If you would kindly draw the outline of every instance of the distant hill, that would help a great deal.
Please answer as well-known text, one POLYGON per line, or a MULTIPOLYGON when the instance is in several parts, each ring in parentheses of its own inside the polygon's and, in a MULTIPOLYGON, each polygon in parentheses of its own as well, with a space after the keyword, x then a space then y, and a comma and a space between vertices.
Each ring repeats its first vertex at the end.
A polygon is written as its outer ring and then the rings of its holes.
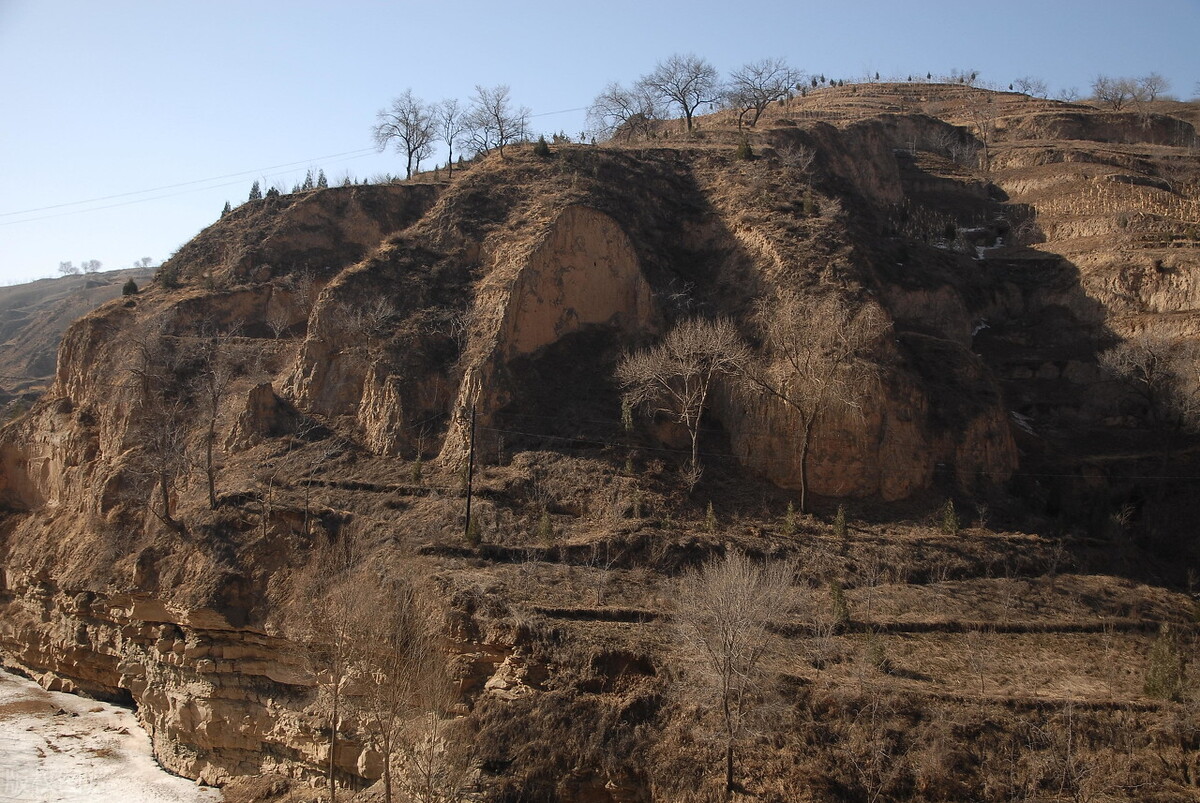
POLYGON ((57 351, 63 333, 73 321, 121 294, 122 286, 131 278, 142 287, 153 278, 154 268, 133 268, 120 270, 43 279, 28 283, 0 288, 0 402, 8 403, 18 399, 30 400, 43 392, 54 375, 57 351))

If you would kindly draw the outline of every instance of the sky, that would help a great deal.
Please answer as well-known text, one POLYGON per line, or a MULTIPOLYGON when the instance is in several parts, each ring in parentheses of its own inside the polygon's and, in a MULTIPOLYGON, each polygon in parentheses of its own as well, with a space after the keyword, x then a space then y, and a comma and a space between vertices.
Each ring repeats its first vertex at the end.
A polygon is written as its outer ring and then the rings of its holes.
POLYGON ((370 132, 377 112, 407 88, 424 100, 469 99, 477 85, 509 84, 514 103, 531 108, 534 132, 577 134, 586 127, 585 109, 608 82, 631 83, 673 53, 696 53, 725 73, 755 59, 781 56, 797 69, 837 79, 979 70, 980 80, 1002 86, 1021 76, 1041 77, 1053 93, 1072 87, 1085 94, 1096 75, 1139 76, 1155 71, 1169 79, 1173 95, 1192 98, 1200 81, 1200 0, 1090 0, 1007 0, 1003 3, 770 0, 607 0, 591 3, 412 2, 408 0, 204 0, 105 0, 0 0, 0 285, 56 276, 61 261, 99 260, 107 271, 149 256, 157 264, 218 217, 224 204, 244 202, 254 180, 290 188, 311 171, 324 170, 331 183, 405 171, 400 155, 375 150, 370 132))

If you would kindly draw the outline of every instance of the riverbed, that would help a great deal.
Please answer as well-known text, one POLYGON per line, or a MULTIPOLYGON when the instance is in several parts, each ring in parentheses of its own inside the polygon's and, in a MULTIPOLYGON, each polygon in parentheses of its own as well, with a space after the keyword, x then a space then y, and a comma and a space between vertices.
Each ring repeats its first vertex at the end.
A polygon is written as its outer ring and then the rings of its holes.
POLYGON ((223 799, 219 791, 167 773, 153 760, 149 737, 130 710, 78 696, 47 691, 27 679, 0 670, 0 803, 217 803, 223 799))

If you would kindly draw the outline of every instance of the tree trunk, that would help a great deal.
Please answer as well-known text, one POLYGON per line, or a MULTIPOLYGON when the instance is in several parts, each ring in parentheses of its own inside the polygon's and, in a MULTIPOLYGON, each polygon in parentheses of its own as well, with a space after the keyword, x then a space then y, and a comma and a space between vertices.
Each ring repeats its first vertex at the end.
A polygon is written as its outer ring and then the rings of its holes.
POLYGON ((389 744, 383 749, 383 761, 384 799, 385 803, 392 803, 392 783, 390 763, 390 759, 392 751, 389 744))
POLYGON ((208 492, 210 509, 217 509, 217 501, 215 487, 214 449, 215 433, 215 419, 210 419, 206 445, 206 471, 208 487, 208 492))
POLYGON ((171 515, 170 506, 170 482, 168 472, 160 472, 159 486, 161 503, 163 508, 162 519, 169 525, 174 526, 175 523, 171 515))
POLYGON ((808 513, 807 499, 808 495, 808 459, 810 447, 810 438, 812 422, 801 418, 801 438, 799 466, 800 478, 800 500, 799 509, 802 514, 808 513))
POLYGON ((339 714, 338 710, 339 698, 338 691, 335 684, 333 692, 331 723, 330 750, 328 766, 328 780, 330 803, 336 803, 335 764, 338 725, 339 721, 339 714))
POLYGON ((726 747, 725 764, 725 783, 727 796, 732 794, 734 790, 734 745, 731 737, 727 743, 726 747))

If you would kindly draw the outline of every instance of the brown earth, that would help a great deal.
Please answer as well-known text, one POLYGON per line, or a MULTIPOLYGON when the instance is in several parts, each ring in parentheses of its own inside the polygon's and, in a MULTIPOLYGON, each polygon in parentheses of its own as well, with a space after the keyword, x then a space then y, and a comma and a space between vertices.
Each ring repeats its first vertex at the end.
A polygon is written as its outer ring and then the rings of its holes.
MULTIPOLYGON (((1143 684, 1159 625, 1170 624, 1195 658, 1197 540, 1187 514, 1196 479, 1191 441, 1177 438, 1165 464, 1161 431, 1097 362, 1097 351, 1143 329, 1194 340, 1200 171, 1191 106, 1125 114, 962 87, 875 85, 817 91, 774 108, 749 132, 714 114, 690 137, 668 123, 649 141, 601 147, 561 145, 546 159, 523 150, 478 161, 449 182, 329 189, 242 205, 182 248, 131 306, 116 301, 79 320, 65 336, 53 387, 2 435, 0 645, 6 661, 53 687, 135 702, 168 769, 265 799, 325 771, 329 741, 315 672, 287 623, 303 600, 296 580, 329 542, 360 544, 372 572, 423 574, 447 611, 444 632, 460 684, 456 726, 471 735, 474 794, 484 800, 707 800, 721 797, 715 717, 670 620, 678 575, 729 549, 799 561, 800 610, 773 623, 771 712, 741 747, 742 794, 772 800, 1197 799, 1200 769, 1196 682, 1177 702, 1148 697, 1143 684), (689 494, 678 475, 688 450, 671 429, 640 420, 626 429, 612 370, 618 358, 688 315, 729 316, 754 343, 750 311, 775 289, 836 293, 884 308, 892 329, 874 353, 882 383, 858 414, 830 415, 817 426, 811 465, 816 515, 787 517, 799 475, 790 410, 729 383, 712 405, 701 443, 705 474, 689 494), (165 511, 150 479, 154 403, 182 406, 187 458, 172 468, 165 511), (194 377, 214 347, 236 370, 213 412, 216 506, 210 507, 203 460, 209 419, 194 377), (478 463, 472 478, 479 542, 464 541, 464 473, 473 429, 478 463), (152 348, 171 354, 168 389, 141 380, 152 348), (844 586, 849 621, 835 622, 830 588, 844 586), (937 527, 945 500, 956 503, 961 527, 937 527), (851 512, 844 538, 830 524, 838 503, 851 512), (788 165, 798 147, 816 154, 807 170, 788 165), (734 158, 744 136, 757 156, 734 158)), ((378 776, 378 759, 351 718, 333 760, 342 783, 361 788, 378 776)))

